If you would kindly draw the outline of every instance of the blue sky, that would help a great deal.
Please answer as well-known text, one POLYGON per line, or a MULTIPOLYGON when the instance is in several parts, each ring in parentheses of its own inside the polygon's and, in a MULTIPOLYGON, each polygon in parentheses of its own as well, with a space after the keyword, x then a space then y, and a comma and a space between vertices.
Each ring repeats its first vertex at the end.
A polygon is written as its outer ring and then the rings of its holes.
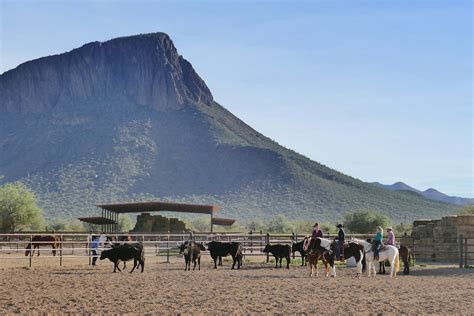
POLYGON ((1 0, 0 73, 28 60, 67 51, 91 41, 102 41, 120 36, 161 31, 169 34, 182 55, 190 61, 209 86, 216 100, 254 128, 280 143, 324 164, 365 181, 388 183, 403 181, 420 189, 434 187, 448 194, 474 197, 473 179, 474 149, 472 91, 472 21, 473 9, 470 1, 180 1, 17 1, 1 0))

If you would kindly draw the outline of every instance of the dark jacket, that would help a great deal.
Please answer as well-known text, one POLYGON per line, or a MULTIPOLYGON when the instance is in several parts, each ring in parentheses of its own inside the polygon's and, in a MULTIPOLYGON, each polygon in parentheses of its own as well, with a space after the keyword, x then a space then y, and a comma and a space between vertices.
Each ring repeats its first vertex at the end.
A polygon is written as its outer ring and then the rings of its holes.
POLYGON ((313 238, 323 238, 323 234, 321 230, 313 230, 312 235, 313 238))
POLYGON ((343 229, 341 227, 340 230, 339 229, 337 240, 344 242, 345 238, 345 233, 343 229))

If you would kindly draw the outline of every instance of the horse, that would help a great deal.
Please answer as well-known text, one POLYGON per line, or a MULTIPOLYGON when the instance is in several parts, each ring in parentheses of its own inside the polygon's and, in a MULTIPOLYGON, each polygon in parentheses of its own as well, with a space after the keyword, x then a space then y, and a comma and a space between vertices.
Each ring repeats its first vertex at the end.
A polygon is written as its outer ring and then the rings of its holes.
POLYGON ((375 278, 376 274, 376 267, 373 261, 380 262, 385 262, 385 259, 389 261, 391 266, 390 277, 396 277, 396 274, 399 270, 399 252, 397 248, 393 246, 389 245, 385 245, 379 252, 379 258, 376 260, 374 260, 374 253, 372 249, 372 243, 362 240, 358 239, 354 239, 354 242, 358 243, 364 247, 365 255, 366 260, 368 260, 368 275, 370 278, 372 270, 375 278))
POLYGON ((294 253, 297 251, 300 253, 302 262, 301 261, 301 266, 306 266, 307 264, 307 260, 305 260, 307 256, 307 254, 305 250, 303 249, 305 241, 310 237, 307 236, 302 240, 298 242, 293 242, 292 245, 292 252, 294 257, 294 253))
MULTIPOLYGON (((354 242, 350 242, 348 243, 343 245, 343 251, 340 253, 342 254, 344 259, 346 260, 352 257, 354 257, 356 264, 357 269, 356 276, 360 276, 366 268, 366 264, 365 257, 364 247, 360 244, 354 242)), ((334 252, 335 250, 336 244, 334 241, 331 245, 331 250, 332 248, 334 252)))
MULTIPOLYGON (((404 267, 403 274, 408 275, 410 272, 410 267, 411 253, 408 247, 404 246, 405 245, 400 245, 398 249, 399 251, 399 256, 402 261, 403 261, 404 265, 404 267)), ((379 274, 386 274, 385 266, 385 262, 380 262, 379 265, 379 274)))
POLYGON ((25 256, 28 256, 32 251, 31 255, 35 255, 34 254, 35 249, 39 250, 37 256, 41 255, 40 254, 40 245, 52 246, 52 253, 54 257, 56 255, 56 251, 60 246, 60 239, 58 236, 48 235, 43 236, 39 235, 35 235, 37 236, 33 236, 31 242, 27 245, 26 249, 25 256), (33 245, 33 250, 31 250, 31 249, 33 245))
POLYGON ((318 260, 321 258, 325 267, 326 275, 327 278, 329 275, 329 269, 328 264, 331 268, 333 277, 335 277, 336 273, 334 263, 334 255, 332 251, 325 248, 321 245, 326 245, 326 242, 321 238, 312 238, 308 236, 304 240, 303 250, 307 253, 310 269, 310 277, 313 276, 314 270, 315 268, 316 272, 316 276, 319 276, 318 266, 317 268, 318 260))

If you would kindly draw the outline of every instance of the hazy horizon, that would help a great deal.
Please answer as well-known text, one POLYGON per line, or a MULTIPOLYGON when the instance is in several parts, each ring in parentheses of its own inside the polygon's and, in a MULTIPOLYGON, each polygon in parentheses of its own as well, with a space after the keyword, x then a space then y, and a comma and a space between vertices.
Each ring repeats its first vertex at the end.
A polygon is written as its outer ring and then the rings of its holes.
POLYGON ((255 129, 283 145, 339 171, 368 182, 376 181, 386 184, 402 181, 420 190, 425 190, 431 187, 449 195, 473 197, 472 34, 472 4, 468 1, 441 2, 401 1, 396 3, 363 1, 359 2, 234 2, 226 5, 211 1, 173 3, 169 2, 129 1, 43 2, 1 0, 0 73, 9 70, 24 62, 41 57, 65 52, 92 41, 102 41, 121 36, 160 31, 169 34, 181 55, 190 61, 208 85, 217 101, 255 129))

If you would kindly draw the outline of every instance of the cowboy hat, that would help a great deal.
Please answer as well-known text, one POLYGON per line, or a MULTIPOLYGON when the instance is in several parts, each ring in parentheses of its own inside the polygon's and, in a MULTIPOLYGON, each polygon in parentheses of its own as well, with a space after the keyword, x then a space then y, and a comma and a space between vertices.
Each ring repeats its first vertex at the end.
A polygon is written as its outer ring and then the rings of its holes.
POLYGON ((335 227, 339 228, 343 228, 344 226, 345 225, 339 224, 335 227))
POLYGON ((393 230, 392 227, 387 227, 386 230, 393 230))

